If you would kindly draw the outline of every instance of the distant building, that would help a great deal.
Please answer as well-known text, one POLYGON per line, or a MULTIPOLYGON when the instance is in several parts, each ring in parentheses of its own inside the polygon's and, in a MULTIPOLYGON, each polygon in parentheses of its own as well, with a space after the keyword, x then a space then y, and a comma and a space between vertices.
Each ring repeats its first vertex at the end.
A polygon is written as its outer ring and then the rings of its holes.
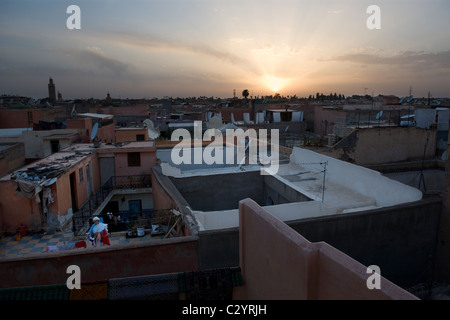
POLYGON ((56 92, 55 85, 52 78, 49 79, 48 90, 49 94, 49 98, 52 102, 56 101, 56 92))

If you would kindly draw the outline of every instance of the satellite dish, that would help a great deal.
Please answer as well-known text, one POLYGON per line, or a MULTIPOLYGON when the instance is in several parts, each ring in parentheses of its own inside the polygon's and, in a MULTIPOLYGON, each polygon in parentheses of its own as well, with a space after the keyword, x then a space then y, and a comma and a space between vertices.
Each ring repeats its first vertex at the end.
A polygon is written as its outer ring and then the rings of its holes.
POLYGON ((98 129, 98 123, 95 123, 92 130, 91 137, 92 142, 96 137, 98 129))
POLYGON ((399 101, 400 105, 402 103, 405 98, 403 96, 399 101))
POLYGON ((144 119, 144 123, 143 121, 145 127, 150 128, 154 128, 154 124, 153 123, 150 119, 146 119, 145 121, 144 119))
POLYGON ((55 177, 45 183, 44 186, 48 187, 49 186, 53 184, 57 181, 57 177, 55 177))
POLYGON ((75 103, 72 108, 71 115, 72 116, 76 116, 77 113, 75 107, 75 103))
POLYGON ((384 111, 380 111, 376 116, 376 120, 379 120, 380 119, 383 112, 384 111))
POLYGON ((445 150, 441 157, 442 162, 443 161, 446 161, 447 150, 446 152, 445 150))
POLYGON ((149 139, 151 139, 155 140, 160 136, 160 132, 157 130, 153 128, 148 127, 147 130, 148 128, 148 133, 149 139))

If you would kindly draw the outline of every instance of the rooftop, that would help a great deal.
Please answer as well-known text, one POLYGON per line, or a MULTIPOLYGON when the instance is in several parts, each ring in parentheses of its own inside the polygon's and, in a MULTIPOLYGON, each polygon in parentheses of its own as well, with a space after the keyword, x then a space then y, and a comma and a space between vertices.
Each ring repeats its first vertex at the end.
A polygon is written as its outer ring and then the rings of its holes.
POLYGON ((229 178, 231 174, 238 175, 244 173, 254 172, 258 176, 261 170, 268 172, 265 168, 261 169, 259 165, 242 166, 241 170, 237 170, 237 166, 208 166, 192 165, 192 170, 185 164, 179 167, 174 167, 168 164, 162 164, 163 174, 170 176, 175 185, 180 191, 189 204, 189 208, 195 217, 200 231, 208 230, 234 228, 238 227, 238 207, 222 209, 216 204, 221 201, 234 201, 233 195, 226 193, 225 189, 234 190, 242 195, 257 190, 255 198, 264 193, 264 197, 256 201, 270 213, 284 221, 288 221, 335 214, 342 214, 373 209, 421 200, 423 195, 421 191, 384 176, 379 172, 345 162, 304 149, 294 147, 289 163, 280 163, 277 174, 266 174, 264 180, 250 179, 229 178), (191 188, 183 187, 195 183, 201 190, 203 184, 213 184, 208 188, 216 188, 200 199, 191 188), (272 203, 267 203, 268 196, 274 190, 280 194, 274 196, 284 199, 272 203), (291 198, 286 195, 289 190, 291 198), (224 196, 215 197, 217 193, 224 196), (207 208, 219 208, 210 210, 207 208))

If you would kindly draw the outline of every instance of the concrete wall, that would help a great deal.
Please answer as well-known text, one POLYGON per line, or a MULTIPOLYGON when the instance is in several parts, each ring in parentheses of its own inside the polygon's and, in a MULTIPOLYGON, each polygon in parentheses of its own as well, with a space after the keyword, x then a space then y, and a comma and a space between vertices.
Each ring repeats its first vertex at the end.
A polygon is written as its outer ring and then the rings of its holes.
POLYGON ((21 259, 0 260, 0 288, 61 284, 65 284, 70 275, 66 271, 68 266, 73 265, 79 266, 81 271, 81 282, 99 281, 116 278, 178 272, 193 271, 198 269, 197 262, 197 246, 196 237, 180 237, 168 239, 152 239, 151 244, 119 245, 113 247, 81 248, 75 254, 73 250, 39 254, 21 259))
POLYGON ((107 107, 92 107, 89 112, 93 113, 106 114, 118 116, 141 116, 148 115, 149 109, 149 105, 147 104, 138 104, 136 105, 131 105, 116 107, 109 106, 107 107))
POLYGON ((334 125, 342 119, 343 119, 344 123, 347 116, 347 114, 345 111, 337 109, 328 109, 321 106, 315 106, 314 111, 314 133, 321 135, 326 135, 330 134, 333 130, 334 125))
POLYGON ((203 176, 199 176, 180 178, 170 178, 173 183, 193 210, 208 212, 226 210, 237 209, 239 201, 247 197, 251 198, 261 205, 274 205, 293 202, 298 202, 309 201, 309 198, 285 184, 269 175, 261 175, 259 171, 254 171, 250 172, 240 172, 229 174, 222 174, 203 176))
POLYGON ((71 145, 72 142, 78 138, 78 136, 69 136, 66 138, 62 138, 61 139, 61 135, 74 135, 78 134, 80 130, 76 129, 57 129, 53 130, 31 131, 25 131, 22 133, 25 146, 25 157, 29 159, 40 159, 52 154, 51 145, 51 139, 45 138, 54 135, 60 136, 59 138, 53 139, 59 141, 60 146, 60 150, 61 150, 71 145))
POLYGON ((443 282, 450 283, 450 156, 450 142, 447 145, 447 152, 445 160, 445 173, 443 187, 443 204, 440 225, 438 236, 437 254, 436 273, 438 280, 443 282))
POLYGON ((436 130, 429 130, 413 127, 380 127, 376 128, 359 128, 352 134, 346 137, 324 153, 341 160, 350 161, 360 165, 371 165, 385 163, 405 161, 412 159, 422 159, 423 155, 427 159, 434 157, 436 152, 436 130))
POLYGON ((245 286, 234 295, 234 299, 267 300, 302 300, 306 299, 367 300, 375 299, 398 300, 416 300, 417 298, 394 284, 381 275, 380 289, 370 290, 367 286, 367 279, 371 275, 367 273, 367 267, 324 242, 312 243, 285 224, 260 207, 253 200, 247 199, 240 202, 240 219, 239 238, 240 264, 245 286))
POLYGON ((202 231, 198 232, 198 260, 199 268, 204 270, 225 267, 239 266, 239 228, 232 228, 230 229, 226 229, 210 231, 202 231))
POLYGON ((91 141, 90 136, 92 131, 93 123, 92 118, 81 118, 79 119, 67 119, 66 122, 66 128, 69 129, 79 129, 79 133, 82 141, 84 143, 90 143, 91 141))
MULTIPOLYGON (((382 275, 391 281, 403 287, 410 286, 431 280, 431 273, 434 263, 436 240, 440 214, 441 203, 440 199, 425 199, 417 202, 355 213, 340 214, 321 217, 316 217, 285 222, 291 227, 311 242, 324 241, 358 261, 366 265, 374 264, 380 266, 382 275)), ((199 232, 199 268, 204 269, 220 266, 234 266, 239 263, 238 230, 234 229, 199 232)))
POLYGON ((115 138, 117 143, 135 141, 137 141, 137 135, 144 135, 144 140, 149 140, 148 137, 148 130, 145 128, 125 128, 121 129, 116 129, 115 132, 115 138))
POLYGON ((40 119, 43 120, 43 109, 2 109, 0 112, 0 128, 33 128, 33 123, 38 123, 40 119), (32 116, 32 123, 28 123, 28 112, 31 112, 32 116))
POLYGON ((115 137, 115 124, 116 123, 112 122, 111 123, 100 125, 98 129, 97 138, 98 139, 103 142, 108 143, 112 143, 116 142, 115 137))
POLYGON ((431 280, 435 257, 441 206, 441 199, 432 198, 413 203, 400 205, 392 207, 342 215, 336 215, 320 218, 314 218, 288 222, 290 226, 310 241, 315 242, 324 241, 365 265, 378 265, 381 269, 382 275, 388 279, 403 287, 413 286, 419 283, 425 283, 431 280))
POLYGON ((4 147, 0 153, 0 177, 4 176, 9 172, 11 172, 26 164, 25 157, 25 148, 23 143, 12 143, 10 144, 1 144, 0 147, 4 147))
POLYGON ((182 178, 171 178, 171 180, 189 204, 193 210, 206 211, 225 210, 237 208, 240 200, 244 198, 249 197, 260 203, 264 203, 264 189, 263 176, 257 171, 255 172, 239 172, 234 174, 199 176, 182 178))
POLYGON ((311 201, 311 199, 299 192, 295 190, 291 187, 270 175, 264 175, 265 197, 263 205, 275 205, 287 203, 294 203, 298 202, 311 201))
POLYGON ((153 200, 154 201, 153 205, 155 211, 158 210, 177 208, 177 205, 175 201, 158 179, 160 177, 157 173, 153 173, 151 177, 152 186, 153 200))

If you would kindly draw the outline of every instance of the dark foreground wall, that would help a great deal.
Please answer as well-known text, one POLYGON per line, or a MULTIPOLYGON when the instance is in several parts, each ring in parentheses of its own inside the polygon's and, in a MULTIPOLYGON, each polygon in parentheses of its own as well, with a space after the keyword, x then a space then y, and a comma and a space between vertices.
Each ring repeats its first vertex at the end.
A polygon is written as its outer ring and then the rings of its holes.
MULTIPOLYGON (((324 241, 367 266, 374 265, 379 266, 382 276, 402 287, 406 287, 431 280, 434 262, 437 234, 441 209, 441 199, 427 199, 412 203, 362 212, 299 220, 288 222, 290 226, 311 242, 324 241)), ((239 237, 237 228, 226 231, 199 232, 199 269, 221 266, 239 266, 239 237)))
POLYGON ((30 257, 17 260, 0 260, 0 288, 20 287, 46 285, 64 284, 71 274, 67 273, 67 268, 71 265, 80 266, 81 282, 101 281, 110 279, 166 273, 193 271, 198 269, 197 260, 197 237, 191 236, 166 239, 155 239, 153 244, 120 245, 112 247, 81 248, 79 254, 74 254, 73 250, 48 253, 39 255, 34 258, 30 257))
POLYGON ((312 242, 324 241, 367 266, 372 265, 379 266, 382 275, 393 282, 402 287, 406 287, 429 281, 433 275, 432 273, 434 265, 437 236, 440 221, 441 199, 428 199, 412 203, 358 213, 348 214, 344 216, 337 215, 326 218, 309 219, 305 221, 290 224, 294 229, 312 242))

